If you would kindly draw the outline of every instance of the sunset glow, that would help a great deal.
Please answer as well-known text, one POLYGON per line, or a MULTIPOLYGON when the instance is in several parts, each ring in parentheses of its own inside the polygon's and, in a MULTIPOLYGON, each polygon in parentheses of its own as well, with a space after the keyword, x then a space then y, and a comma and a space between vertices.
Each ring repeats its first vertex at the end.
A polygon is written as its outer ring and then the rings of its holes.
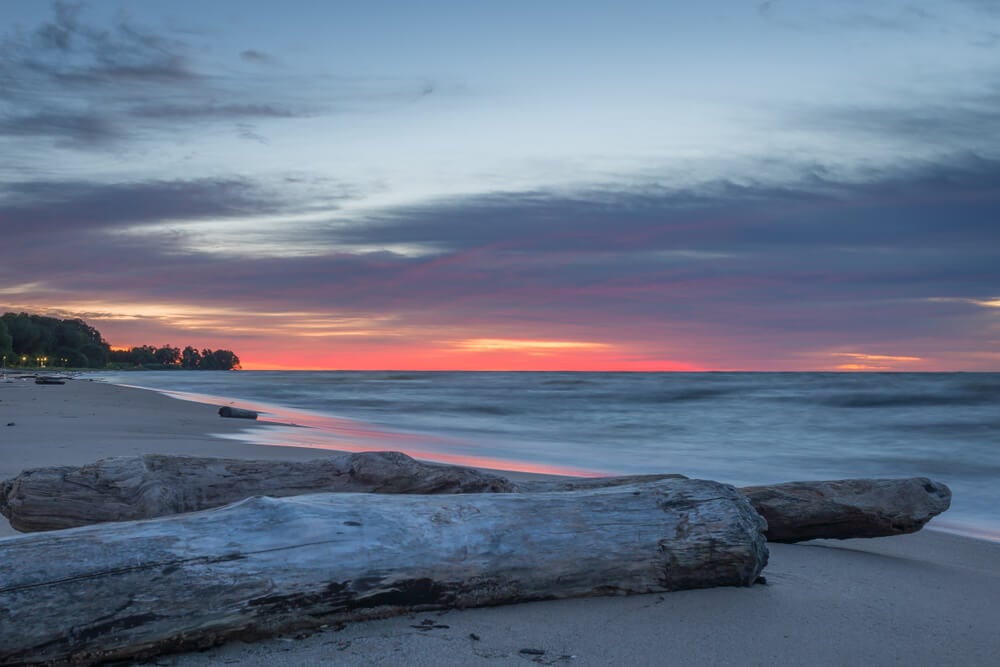
POLYGON ((104 0, 83 3, 7 0, 0 35, 0 255, 0 310, 84 319, 116 346, 166 345, 233 350, 247 369, 934 371, 1000 370, 1000 113, 992 83, 1000 73, 992 54, 1000 17, 986 2, 942 2, 916 12, 907 0, 859 3, 578 3, 436 6, 315 3, 298 12, 270 3, 104 0))
POLYGON ((608 349, 609 345, 601 343, 570 341, 523 340, 499 339, 472 339, 455 342, 455 349, 476 352, 509 351, 522 352, 539 356, 546 356, 563 351, 592 350, 608 349))

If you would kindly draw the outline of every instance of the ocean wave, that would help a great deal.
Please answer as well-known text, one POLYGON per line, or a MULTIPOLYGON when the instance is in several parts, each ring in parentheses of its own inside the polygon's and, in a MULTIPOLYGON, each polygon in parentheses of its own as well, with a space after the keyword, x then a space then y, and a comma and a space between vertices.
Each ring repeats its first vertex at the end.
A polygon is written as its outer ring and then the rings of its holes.
MULTIPOLYGON (((179 371, 105 375, 104 379, 221 397, 208 402, 233 402, 305 411, 306 429, 295 429, 290 438, 316 440, 337 448, 359 443, 371 448, 394 448, 437 461, 468 455, 533 466, 563 466, 625 474, 672 471, 744 485, 806 479, 915 475, 931 476, 951 486, 955 497, 948 519, 981 522, 1000 530, 996 512, 1000 474, 1000 373, 870 374, 803 373, 799 374, 623 374, 352 372, 261 372, 217 373, 179 371)), ((259 429, 263 438, 271 429, 259 429)))
POLYGON ((686 388, 668 391, 658 391, 633 395, 632 400, 642 403, 665 403, 688 402, 711 400, 730 395, 735 392, 731 389, 705 387, 703 388, 686 388))
POLYGON ((540 386, 573 388, 594 384, 594 382, 586 379, 553 379, 540 382, 540 386))
POLYGON ((474 405, 458 405, 446 407, 440 407, 437 411, 452 414, 464 414, 477 415, 500 416, 513 416, 523 412, 511 406, 504 406, 488 404, 476 404, 474 405))
POLYGON ((940 406, 966 406, 981 405, 996 402, 996 398, 982 393, 967 393, 963 392, 948 394, 896 394, 874 393, 840 395, 826 398, 821 402, 827 405, 835 407, 856 408, 911 407, 940 406))
POLYGON ((1000 433, 1000 421, 976 421, 972 422, 946 421, 899 424, 893 424, 885 427, 889 430, 918 433, 922 435, 954 436, 965 437, 984 435, 989 436, 995 436, 1000 433))

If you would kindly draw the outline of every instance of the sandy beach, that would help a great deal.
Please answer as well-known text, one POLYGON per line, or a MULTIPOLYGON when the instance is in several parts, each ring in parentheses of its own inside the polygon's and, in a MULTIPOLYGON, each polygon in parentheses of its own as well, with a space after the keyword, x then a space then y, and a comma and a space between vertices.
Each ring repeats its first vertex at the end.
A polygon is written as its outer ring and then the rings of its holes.
MULTIPOLYGON (((159 393, 85 380, 69 380, 65 385, 35 385, 32 379, 19 379, 12 374, 13 381, 0 384, 0 474, 0 479, 13 477, 25 469, 58 465, 83 465, 104 457, 137 455, 148 453, 246 458, 308 460, 332 454, 323 451, 298 448, 253 445, 229 438, 216 437, 211 434, 239 434, 242 430, 262 427, 255 421, 219 418, 217 406, 179 400, 159 393)), ((17 534, 4 518, 0 516, 0 537, 17 534)))
MULTIPOLYGON (((914 535, 867 540, 815 541, 797 545, 771 544, 765 584, 744 589, 720 588, 664 594, 544 602, 471 610, 424 613, 327 629, 306 635, 280 637, 253 644, 236 642, 201 652, 159 657, 149 665, 299 665, 322 664, 369 665, 624 665, 940 664, 994 665, 1000 650, 1000 544, 926 530, 914 535)), ((80 465, 108 456, 160 453, 268 459, 314 459, 337 452, 250 444, 212 434, 237 435, 243 429, 267 428, 257 423, 219 418, 216 406, 182 401, 153 392, 75 379, 63 385, 40 385, 17 379, 0 385, 0 480, 26 469, 54 465, 80 465)), ((5 538, 16 534, 4 519, 0 527, 0 558, 5 538)))

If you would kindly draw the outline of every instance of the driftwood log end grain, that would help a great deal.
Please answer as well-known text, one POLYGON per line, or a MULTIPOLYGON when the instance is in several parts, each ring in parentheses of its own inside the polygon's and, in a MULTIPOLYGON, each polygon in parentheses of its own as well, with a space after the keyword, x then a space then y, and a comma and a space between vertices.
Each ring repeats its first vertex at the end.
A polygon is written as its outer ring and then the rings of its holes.
POLYGON ((578 491, 427 496, 342 493, 275 498, 255 497, 224 508, 146 521, 114 523, 7 538, 0 542, 0 664, 63 662, 88 663, 141 657, 212 645, 231 638, 254 639, 321 624, 433 609, 473 607, 554 598, 655 592, 715 586, 751 586, 768 560, 761 517, 735 488, 710 481, 669 479, 658 482, 578 491))

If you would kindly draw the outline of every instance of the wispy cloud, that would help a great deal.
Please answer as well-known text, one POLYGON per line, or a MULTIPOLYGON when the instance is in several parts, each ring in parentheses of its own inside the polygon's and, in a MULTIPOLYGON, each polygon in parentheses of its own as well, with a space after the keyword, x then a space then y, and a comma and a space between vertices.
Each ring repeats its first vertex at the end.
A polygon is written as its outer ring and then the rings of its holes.
POLYGON ((48 137, 62 145, 77 148, 100 147, 116 142, 124 137, 125 132, 108 117, 88 111, 73 112, 64 110, 54 111, 39 111, 22 114, 12 114, 0 117, 0 134, 12 137, 48 137))
POLYGON ((949 297, 933 297, 926 300, 930 302, 945 303, 961 303, 968 304, 985 308, 1000 308, 1000 297, 984 298, 971 298, 949 297))
POLYGON ((82 303, 96 293, 115 304, 168 304, 184 321, 208 328, 241 327, 239 313, 322 313, 350 324, 323 324, 324 315, 289 317, 304 337, 316 340, 390 336, 407 331, 438 337, 441 349, 541 354, 567 344, 622 345, 621 349, 653 349, 669 340, 678 346, 715 345, 711 360, 702 352, 701 365, 733 367, 732 358, 753 356, 780 339, 789 356, 840 349, 845 364, 887 365, 928 356, 920 343, 992 314, 1000 280, 995 209, 1000 165, 984 158, 877 173, 867 182, 804 181, 796 186, 710 184, 691 189, 640 188, 608 191, 497 193, 430 201, 421 205, 313 216, 291 225, 303 206, 291 193, 239 179, 101 185, 79 182, 19 183, 0 212, 8 239, 16 239, 19 251, 0 266, 0 281, 18 286, 43 263, 47 267, 43 284, 4 296, 8 306, 29 302, 82 303), (913 351, 898 355, 856 351, 903 348, 913 351), (425 249, 420 254, 402 252, 407 244, 425 249), (288 253, 287 248, 308 247, 307 253, 288 253), (253 252, 242 250, 249 234, 253 252), (214 320, 199 313, 217 309, 214 320))
POLYGON ((892 0, 876 4, 851 0, 842 0, 838 2, 809 4, 782 2, 767 0, 757 4, 757 12, 763 18, 785 26, 800 29, 856 29, 905 32, 919 29, 933 19, 933 15, 923 6, 892 0))
POLYGON ((457 340, 453 344, 455 349, 462 351, 477 352, 513 351, 524 352, 534 355, 546 355, 569 350, 597 350, 611 347, 608 343, 577 341, 548 340, 498 339, 480 339, 457 340))
POLYGON ((919 3, 906 0, 885 0, 876 4, 860 0, 841 0, 823 3, 782 2, 778 0, 768 0, 757 4, 757 15, 774 25, 801 32, 835 32, 846 35, 853 33, 880 33, 899 36, 909 36, 930 39, 951 33, 965 34, 969 43, 988 42, 996 27, 990 22, 1000 14, 997 3, 993 0, 925 0, 919 3))
POLYGON ((909 143, 942 149, 995 150, 995 146, 983 141, 984 137, 995 136, 1000 132, 1000 84, 977 93, 953 98, 948 101, 895 107, 884 106, 827 107, 798 117, 836 135, 861 134, 878 141, 889 139, 903 140, 909 143))
POLYGON ((924 360, 920 357, 861 353, 842 352, 832 353, 832 356, 839 357, 845 357, 863 362, 919 362, 924 360))
POLYGON ((230 120, 236 118, 256 119, 267 118, 291 118, 299 115, 289 109, 270 104, 225 104, 203 103, 199 104, 182 105, 176 104, 144 105, 137 106, 130 108, 130 114, 142 118, 171 119, 221 119, 230 120))
POLYGON ((281 203, 264 195, 252 182, 244 178, 187 180, 105 184, 82 181, 32 181, 8 183, 0 187, 5 202, 0 205, 0 219, 4 220, 5 233, 38 235, 55 233, 92 234, 132 225, 149 224, 166 220, 192 220, 268 213, 283 208, 281 203))
POLYGON ((247 62, 259 64, 276 64, 276 59, 271 55, 256 49, 248 49, 241 52, 240 55, 241 59, 247 62))
MULTIPOLYGON (((258 66, 277 64, 275 56, 256 49, 246 49, 238 55, 241 63, 256 66, 250 69, 221 68, 200 60, 197 45, 189 42, 192 36, 138 25, 121 16, 109 27, 87 23, 83 4, 54 2, 52 18, 33 29, 13 28, 0 40, 0 137, 10 141, 49 138, 59 147, 90 150, 119 147, 131 140, 166 134, 196 124, 278 121, 372 108, 405 101, 418 92, 425 95, 434 87, 424 82, 376 82, 316 75, 321 73, 287 73, 279 79, 269 75, 258 66)), ((238 135, 257 142, 265 136, 260 128, 251 133, 240 131, 238 135)))
POLYGON ((834 364, 831 370, 846 371, 878 371, 911 370, 916 366, 927 361, 925 358, 912 356, 847 352, 835 352, 830 354, 835 360, 846 359, 846 361, 834 364))

